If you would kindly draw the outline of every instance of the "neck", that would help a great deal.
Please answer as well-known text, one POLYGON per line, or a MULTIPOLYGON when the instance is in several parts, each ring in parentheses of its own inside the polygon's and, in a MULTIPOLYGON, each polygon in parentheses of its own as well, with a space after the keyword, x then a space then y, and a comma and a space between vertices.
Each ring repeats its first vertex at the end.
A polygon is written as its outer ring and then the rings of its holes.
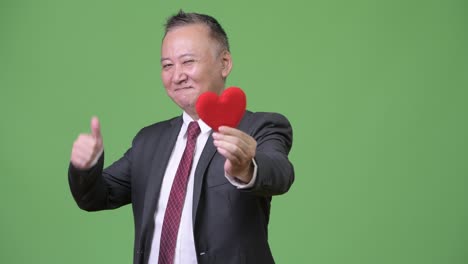
POLYGON ((199 117, 196 111, 195 110, 195 109, 191 110, 186 110, 186 113, 195 121, 196 121, 200 118, 199 117))

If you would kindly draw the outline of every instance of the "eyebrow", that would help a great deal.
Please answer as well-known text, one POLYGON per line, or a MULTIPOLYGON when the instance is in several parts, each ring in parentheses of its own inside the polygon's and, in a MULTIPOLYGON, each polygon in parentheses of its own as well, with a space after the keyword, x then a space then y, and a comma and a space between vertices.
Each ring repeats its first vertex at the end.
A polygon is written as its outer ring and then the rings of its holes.
MULTIPOLYGON (((188 56, 194 56, 194 54, 192 53, 185 53, 181 55, 177 58, 180 58, 188 56)), ((164 61, 165 60, 171 60, 168 58, 162 57, 164 58, 161 58, 160 62, 164 61)))

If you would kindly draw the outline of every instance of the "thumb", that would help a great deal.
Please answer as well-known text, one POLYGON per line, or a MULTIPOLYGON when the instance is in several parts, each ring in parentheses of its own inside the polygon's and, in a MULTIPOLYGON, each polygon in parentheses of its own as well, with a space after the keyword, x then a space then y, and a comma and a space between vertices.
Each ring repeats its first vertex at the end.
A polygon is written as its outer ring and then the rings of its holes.
POLYGON ((100 125, 99 120, 95 115, 91 120, 91 126, 92 136, 97 139, 102 137, 101 136, 100 125))

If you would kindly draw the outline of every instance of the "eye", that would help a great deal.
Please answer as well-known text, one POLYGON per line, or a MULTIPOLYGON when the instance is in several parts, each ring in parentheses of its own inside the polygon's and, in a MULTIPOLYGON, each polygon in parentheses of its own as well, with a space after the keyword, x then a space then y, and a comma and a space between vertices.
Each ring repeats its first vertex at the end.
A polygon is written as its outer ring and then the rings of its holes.
POLYGON ((189 59, 184 61, 183 60, 183 64, 188 65, 193 63, 194 62, 196 61, 193 59, 189 59))
POLYGON ((162 65, 163 70, 164 69, 168 69, 174 65, 171 63, 165 63, 163 64, 162 65))

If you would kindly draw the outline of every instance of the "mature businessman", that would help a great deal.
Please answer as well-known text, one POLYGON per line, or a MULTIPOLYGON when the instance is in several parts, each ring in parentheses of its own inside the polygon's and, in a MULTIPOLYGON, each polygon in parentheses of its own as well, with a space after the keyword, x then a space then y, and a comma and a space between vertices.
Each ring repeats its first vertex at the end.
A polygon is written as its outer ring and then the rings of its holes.
POLYGON ((223 126, 216 133, 199 118, 195 109, 195 102, 200 94, 207 91, 222 93, 227 78, 232 68, 232 60, 226 33, 212 16, 181 11, 168 19, 161 49, 161 77, 168 95, 183 111, 181 116, 145 127, 135 137, 130 148, 121 158, 104 170, 103 139, 98 118, 93 117, 91 123, 91 134, 81 134, 73 144, 68 176, 72 194, 80 208, 89 211, 112 209, 131 203, 133 209, 135 233, 134 250, 134 263, 274 263, 268 242, 268 227, 271 197, 288 191, 294 179, 293 167, 287 157, 292 145, 292 128, 284 116, 274 113, 253 113, 247 110, 238 127, 234 128, 223 126))

